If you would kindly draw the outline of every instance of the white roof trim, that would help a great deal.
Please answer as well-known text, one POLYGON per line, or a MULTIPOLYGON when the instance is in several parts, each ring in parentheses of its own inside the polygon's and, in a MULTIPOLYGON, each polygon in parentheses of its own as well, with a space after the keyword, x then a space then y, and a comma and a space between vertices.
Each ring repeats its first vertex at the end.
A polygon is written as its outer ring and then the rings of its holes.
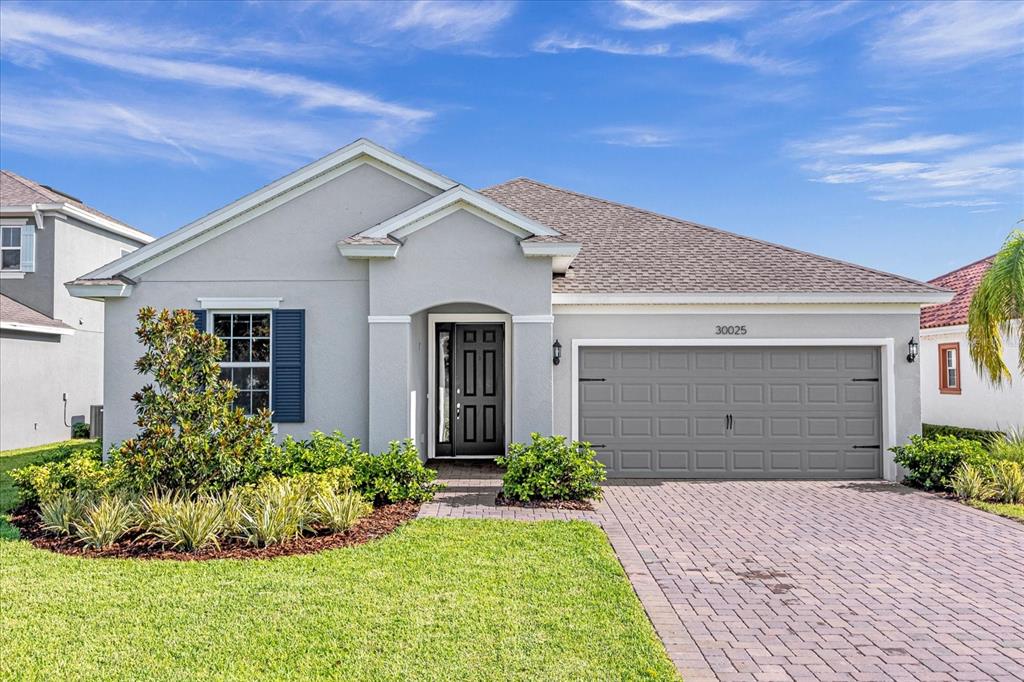
POLYGON ((363 259, 386 258, 395 258, 400 248, 400 243, 388 244, 355 244, 347 243, 343 240, 337 243, 338 251, 344 256, 348 258, 363 259))
POLYGON ((575 305, 590 304, 762 304, 879 303, 946 303, 954 297, 952 292, 937 291, 916 293, 894 293, 886 292, 870 293, 842 292, 781 292, 777 293, 763 292, 723 293, 719 292, 695 293, 585 293, 578 294, 552 293, 552 304, 575 305))
POLYGON ((875 304, 852 304, 842 303, 820 304, 759 304, 606 304, 602 305, 584 304, 552 304, 555 315, 646 315, 650 316, 667 315, 763 316, 780 315, 917 315, 921 309, 918 304, 901 303, 875 304))
POLYGON ((125 283, 86 284, 66 283, 65 286, 71 296, 96 300, 101 300, 107 298, 122 298, 131 296, 133 285, 125 283))
POLYGON ((483 213, 482 217, 521 237, 536 235, 559 236, 560 233, 542 224, 532 220, 462 185, 458 185, 406 211, 362 232, 358 236, 378 239, 390 236, 401 239, 453 212, 459 208, 474 209, 483 213))
POLYGON ((920 328, 920 338, 953 334, 964 334, 968 332, 969 325, 964 324, 920 328))
POLYGON ((456 186, 455 182, 365 139, 360 139, 283 177, 278 180, 159 239, 152 243, 84 276, 83 279, 102 279, 124 274, 133 278, 281 204, 298 188, 308 191, 365 163, 378 162, 412 179, 417 186, 427 185, 443 191, 456 186))
POLYGON ((552 271, 559 274, 566 273, 571 264, 582 248, 582 244, 567 242, 532 242, 523 240, 520 244, 523 254, 528 257, 552 257, 552 271))
POLYGON ((34 333, 54 335, 74 335, 75 331, 72 329, 64 327, 55 327, 40 325, 27 324, 9 321, 0 321, 0 329, 7 330, 34 333))
MULTIPOLYGON (((156 238, 138 230, 97 215, 89 211, 68 203, 39 203, 28 205, 11 205, 0 207, 0 215, 9 215, 36 214, 42 211, 50 211, 59 212, 93 226, 123 237, 145 244, 153 242, 156 238)), ((42 228, 42 224, 37 226, 42 228)))

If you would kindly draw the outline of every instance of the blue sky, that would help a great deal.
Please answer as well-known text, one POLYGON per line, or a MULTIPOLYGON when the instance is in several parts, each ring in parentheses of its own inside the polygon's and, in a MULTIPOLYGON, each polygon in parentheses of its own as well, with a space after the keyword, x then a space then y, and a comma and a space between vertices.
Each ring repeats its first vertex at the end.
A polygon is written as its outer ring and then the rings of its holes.
POLYGON ((152 234, 162 235, 360 136, 369 137, 474 188, 521 176, 910 276, 929 278, 993 252, 1024 212, 1024 3, 932 3, 646 2, 626 0, 601 3, 516 2, 42 3, 4 2, 0 9, 0 154, 3 167, 64 190, 152 234))

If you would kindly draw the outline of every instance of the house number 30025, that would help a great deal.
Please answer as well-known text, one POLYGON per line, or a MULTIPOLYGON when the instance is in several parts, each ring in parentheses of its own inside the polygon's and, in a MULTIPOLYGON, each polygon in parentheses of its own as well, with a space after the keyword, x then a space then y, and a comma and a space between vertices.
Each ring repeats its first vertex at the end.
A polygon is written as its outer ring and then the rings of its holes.
POLYGON ((747 329, 745 325, 716 325, 715 330, 715 335, 734 335, 741 336, 747 334, 747 329))

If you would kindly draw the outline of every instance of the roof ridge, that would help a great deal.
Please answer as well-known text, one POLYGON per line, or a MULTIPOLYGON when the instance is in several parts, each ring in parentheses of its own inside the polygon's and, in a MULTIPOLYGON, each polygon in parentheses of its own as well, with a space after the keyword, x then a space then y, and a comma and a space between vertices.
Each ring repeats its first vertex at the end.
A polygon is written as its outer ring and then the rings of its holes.
POLYGON ((945 273, 928 280, 928 283, 934 282, 977 265, 980 263, 994 259, 997 254, 991 254, 991 255, 984 257, 945 273))
POLYGON ((648 215, 713 232, 729 235, 737 238, 794 253, 824 260, 875 274, 894 278, 909 283, 929 288, 938 291, 946 291, 943 288, 905 276, 872 268, 847 261, 802 250, 715 227, 671 216, 635 206, 585 194, 539 181, 531 178, 521 176, 483 189, 491 189, 519 181, 525 181, 552 190, 561 192, 608 205, 637 211, 648 215))

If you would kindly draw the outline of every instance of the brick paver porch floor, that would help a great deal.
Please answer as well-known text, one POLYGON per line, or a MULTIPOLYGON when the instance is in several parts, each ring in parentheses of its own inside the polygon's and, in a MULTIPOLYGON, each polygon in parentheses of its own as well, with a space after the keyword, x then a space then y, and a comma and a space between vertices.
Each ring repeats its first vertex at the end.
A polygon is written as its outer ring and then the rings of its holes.
POLYGON ((602 525, 668 651, 686 680, 1024 680, 1024 525, 896 485, 879 482, 699 482, 637 480, 607 482, 604 500, 593 513, 494 507, 501 476, 493 465, 473 466, 444 463, 438 468, 449 488, 421 510, 421 516, 504 518, 526 520, 583 518, 602 525))

